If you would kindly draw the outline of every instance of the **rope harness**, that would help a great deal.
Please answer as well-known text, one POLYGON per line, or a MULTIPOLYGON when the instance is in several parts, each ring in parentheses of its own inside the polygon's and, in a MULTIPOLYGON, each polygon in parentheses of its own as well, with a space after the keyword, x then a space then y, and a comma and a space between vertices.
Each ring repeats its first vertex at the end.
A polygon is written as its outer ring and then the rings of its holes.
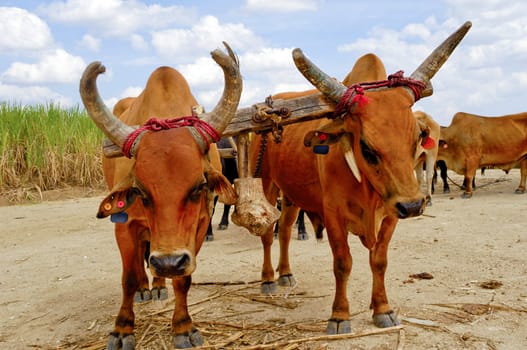
POLYGON ((415 101, 418 101, 421 97, 421 92, 425 89, 426 84, 420 81, 410 78, 403 77, 404 72, 401 70, 393 74, 389 75, 387 79, 378 81, 357 83, 350 86, 348 88, 341 98, 336 107, 334 112, 334 116, 338 116, 345 112, 349 112, 357 105, 360 107, 368 103, 368 99, 364 94, 365 90, 384 88, 389 88, 403 86, 407 87, 412 90, 415 97, 415 101))
POLYGON ((142 126, 130 133, 123 144, 122 151, 125 156, 129 158, 133 156, 132 151, 139 135, 146 131, 157 131, 183 127, 194 127, 203 138, 207 146, 208 151, 210 144, 220 140, 221 136, 212 126, 195 116, 186 116, 172 119, 165 119, 151 118, 142 126))

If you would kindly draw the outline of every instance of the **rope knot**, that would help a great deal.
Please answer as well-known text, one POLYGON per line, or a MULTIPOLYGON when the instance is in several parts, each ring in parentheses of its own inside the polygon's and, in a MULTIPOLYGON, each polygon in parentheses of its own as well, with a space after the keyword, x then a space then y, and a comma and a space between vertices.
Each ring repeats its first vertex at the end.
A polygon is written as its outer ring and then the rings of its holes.
POLYGON ((221 136, 212 126, 195 116, 187 116, 171 119, 167 119, 151 118, 142 126, 130 133, 123 144, 122 151, 126 157, 131 158, 133 155, 134 144, 137 140, 140 134, 146 131, 158 131, 189 126, 194 127, 205 141, 208 150, 210 143, 217 142, 220 140, 221 136))
POLYGON ((390 74, 386 80, 358 83, 349 86, 342 96, 336 107, 333 116, 338 116, 345 112, 351 111, 354 106, 361 107, 368 103, 368 99, 364 94, 365 90, 383 88, 388 88, 401 86, 405 86, 412 90, 415 97, 415 101, 419 100, 421 96, 421 92, 425 89, 426 84, 420 81, 410 78, 406 78, 403 71, 399 69, 396 73, 390 74))

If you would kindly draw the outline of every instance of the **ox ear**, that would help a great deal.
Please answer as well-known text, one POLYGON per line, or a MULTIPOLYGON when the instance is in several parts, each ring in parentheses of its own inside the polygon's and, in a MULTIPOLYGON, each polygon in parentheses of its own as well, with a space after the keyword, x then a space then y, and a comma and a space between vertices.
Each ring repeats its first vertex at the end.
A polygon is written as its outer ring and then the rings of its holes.
POLYGON ((420 129, 420 134, 419 136, 421 141, 420 142, 421 146, 426 150, 434 149, 432 148, 436 147, 436 140, 432 137, 430 136, 431 128, 420 120, 418 120, 418 125, 420 129))
POLYGON ((324 145, 329 145, 338 142, 340 138, 345 131, 344 126, 344 121, 340 119, 329 122, 316 130, 308 132, 304 138, 304 147, 312 147, 324 145))
POLYGON ((137 197, 141 195, 140 190, 134 186, 135 178, 132 172, 120 182, 114 186, 109 195, 104 198, 99 206, 99 209, 97 214, 97 218, 103 218, 120 213, 124 213, 125 210, 131 206, 137 197))
POLYGON ((141 195, 140 191, 136 188, 130 187, 113 191, 106 197, 102 200, 97 214, 97 218, 104 218, 108 216, 121 213, 125 211, 132 205, 137 197, 141 195))
POLYGON ((231 205, 235 204, 237 200, 237 195, 232 185, 226 177, 222 173, 211 167, 209 167, 205 173, 207 180, 209 188, 217 194, 218 194, 218 200, 223 203, 231 205))

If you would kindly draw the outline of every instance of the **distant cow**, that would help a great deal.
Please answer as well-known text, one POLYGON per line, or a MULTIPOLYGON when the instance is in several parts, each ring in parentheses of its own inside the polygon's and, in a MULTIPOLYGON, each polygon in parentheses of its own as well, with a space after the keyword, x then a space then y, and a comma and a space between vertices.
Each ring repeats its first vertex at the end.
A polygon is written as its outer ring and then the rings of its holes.
POLYGON ((508 171, 515 163, 519 163, 521 175, 520 183, 515 193, 524 193, 527 174, 527 112, 499 117, 486 117, 460 112, 455 114, 450 125, 441 129, 439 146, 438 159, 445 161, 448 168, 465 177, 465 183, 466 187, 462 195, 463 199, 472 197, 473 182, 477 169, 487 167, 500 168, 508 171))
POLYGON ((426 174, 426 199, 427 205, 432 205, 432 198, 431 200, 434 173, 438 150, 438 143, 440 131, 440 127, 438 123, 433 120, 431 116, 421 111, 415 111, 414 115, 418 121, 423 124, 422 129, 423 135, 423 142, 417 146, 416 155, 416 164, 415 169, 418 182, 420 186, 422 186, 423 176, 423 168, 425 168, 426 174))
POLYGON ((145 294, 162 296, 165 289, 165 278, 171 278, 175 299, 175 305, 171 323, 175 348, 186 348, 203 345, 202 336, 193 323, 188 311, 187 296, 197 261, 196 257, 204 241, 211 214, 213 193, 217 193, 221 201, 234 203, 237 195, 227 179, 211 163, 214 158, 220 160, 214 146, 236 112, 242 89, 242 83, 237 60, 228 46, 229 56, 218 49, 212 52, 212 57, 223 69, 225 81, 224 93, 216 106, 210 113, 192 115, 192 108, 197 104, 184 77, 172 67, 160 67, 152 73, 142 93, 136 98, 124 100, 114 108, 118 116, 109 111, 98 92, 96 78, 106 70, 99 61, 87 66, 81 80, 80 89, 82 99, 88 113, 95 123, 127 158, 103 158, 103 171, 110 193, 101 203, 97 214, 99 218, 110 216, 115 224, 115 234, 122 261, 122 303, 107 343, 107 350, 130 350, 135 348, 133 302, 135 297, 144 298, 145 294), (149 266, 154 279, 151 291, 144 265, 144 256, 150 245, 149 266))
MULTIPOLYGON (((279 283, 286 285, 294 281, 289 264, 288 248, 293 224, 299 207, 304 209, 316 228, 325 227, 333 255, 333 272, 336 280, 332 311, 325 331, 330 334, 351 332, 350 314, 347 289, 352 263, 348 242, 348 233, 356 234, 369 252, 369 261, 373 280, 370 306, 373 311, 373 323, 379 327, 390 327, 400 323, 389 302, 385 286, 388 246, 399 219, 414 217, 423 213, 425 202, 414 173, 416 149, 424 140, 422 124, 418 123, 411 110, 415 101, 432 93, 430 81, 471 26, 469 21, 428 57, 408 79, 403 77, 402 72, 387 77, 382 63, 376 55, 368 54, 359 59, 347 79, 350 84, 343 84, 327 75, 306 58, 299 49, 293 50, 295 64, 309 81, 336 105, 332 120, 324 119, 284 126, 281 143, 261 142, 265 135, 257 135, 251 143, 250 157, 252 169, 260 168, 264 191, 269 201, 275 204, 280 192, 294 205, 283 208, 280 220, 280 255, 278 267, 279 283)), ((264 256, 262 271, 262 292, 272 292, 276 285, 271 259, 272 229, 262 237, 264 256)), ((288 99, 299 96, 303 93, 280 93, 272 98, 288 99)), ((304 95, 316 93, 308 90, 304 95)))

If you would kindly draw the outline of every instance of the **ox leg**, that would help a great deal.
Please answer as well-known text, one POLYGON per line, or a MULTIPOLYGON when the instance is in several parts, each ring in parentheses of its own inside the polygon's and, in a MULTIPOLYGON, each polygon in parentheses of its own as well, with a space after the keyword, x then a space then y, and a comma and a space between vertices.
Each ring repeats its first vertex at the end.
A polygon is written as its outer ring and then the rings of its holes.
POLYGON ((382 223, 377 239, 373 245, 363 241, 363 243, 368 244, 369 252, 370 267, 372 272, 372 296, 370 308, 373 309, 373 322, 378 327, 384 328, 399 325, 400 323, 388 302, 385 286, 385 274, 387 266, 387 252, 389 244, 397 223, 397 219, 393 218, 385 218, 382 223))
POLYGON ((432 159, 432 155, 427 155, 426 162, 426 198, 425 198, 427 207, 432 205, 432 185, 434 176, 435 160, 436 159, 432 159))
POLYGON ((465 187, 464 191, 461 196, 461 198, 470 198, 472 197, 473 189, 473 181, 475 177, 475 174, 476 170, 471 171, 467 166, 467 169, 465 173, 464 182, 465 187))
POLYGON ((443 184, 443 193, 450 193, 450 189, 448 184, 447 171, 447 167, 445 162, 441 160, 440 160, 436 162, 437 167, 439 167, 440 171, 440 176, 442 180, 443 184))
POLYGON ((516 194, 521 194, 525 193, 526 184, 527 172, 527 159, 524 159, 520 161, 520 171, 521 177, 519 186, 515 191, 516 194))
POLYGON ((172 278, 172 282, 175 298, 175 306, 172 320, 173 342, 174 346, 179 349, 196 347, 203 345, 203 339, 198 329, 194 327, 190 316, 188 312, 188 308, 187 299, 188 291, 191 285, 191 276, 183 276, 183 277, 172 278))
POLYGON ((117 243, 120 251, 122 264, 122 301, 120 309, 116 319, 113 332, 110 333, 107 344, 107 350, 133 350, 135 347, 135 339, 133 334, 135 317, 133 310, 134 295, 135 295, 140 286, 141 278, 144 273, 144 264, 143 259, 144 255, 144 251, 141 246, 137 227, 132 224, 115 224, 115 231, 117 243))
POLYGON ((291 271, 289 261, 289 250, 292 228, 298 216, 300 210, 296 207, 285 197, 282 203, 282 210, 279 222, 279 233, 278 235, 280 248, 280 252, 278 268, 279 275, 278 284, 281 286, 294 286, 296 282, 291 271))
POLYGON ((218 230, 225 230, 228 228, 229 222, 229 216, 231 205, 225 204, 224 203, 224 208, 223 212, 222 217, 218 226, 218 230))
MULTIPOLYGON (((278 226, 273 224, 265 234, 261 236, 261 240, 263 248, 263 262, 261 276, 261 293, 266 294, 271 294, 276 292, 277 286, 276 282, 274 280, 274 273, 271 256, 271 248, 273 243, 275 230, 273 226, 278 226)), ((262 178, 264 192, 269 203, 276 206, 279 193, 279 189, 275 185, 264 178, 262 178)))
MULTIPOLYGON (((139 280, 139 285, 134 296, 134 302, 139 303, 148 301, 152 299, 152 295, 149 286, 149 282, 148 277, 146 273, 145 267, 145 263, 143 262, 138 276, 139 280)), ((150 252, 150 246, 148 241, 143 240, 139 240, 138 258, 141 262, 144 258, 147 262, 150 252)))
POLYGON ((350 253, 347 238, 348 234, 346 230, 339 226, 335 226, 331 222, 327 222, 327 229, 328 239, 333 255, 333 270, 336 282, 335 287, 335 294, 332 309, 332 313, 327 325, 326 334, 338 334, 351 333, 351 328, 349 308, 349 303, 347 297, 347 285, 352 266, 352 257, 350 253))
POLYGON ((262 280, 261 285, 261 293, 266 294, 272 294, 276 292, 277 286, 274 280, 274 272, 272 264, 271 253, 271 248, 273 243, 274 237, 274 229, 270 228, 267 233, 261 236, 261 240, 263 248, 263 261, 261 277, 262 280))
POLYGON ((426 162, 419 161, 414 168, 414 169, 419 186, 419 188, 422 188, 424 183, 426 186, 426 195, 425 197, 426 205, 429 206, 431 205, 431 198, 432 188, 431 190, 432 183, 432 179, 428 179, 428 174, 431 174, 433 178, 433 173, 427 169, 432 169, 429 166, 428 162, 424 163, 426 162), (426 168, 426 183, 424 180, 424 172, 425 174, 424 168, 426 168))
POLYGON ((218 196, 215 196, 214 199, 213 209, 211 215, 205 238, 205 241, 213 241, 214 239, 212 227, 212 221, 216 205, 218 200, 218 196))
MULTIPOLYGON (((148 291, 148 277, 144 268, 144 263, 143 265, 142 276, 140 285, 139 289, 136 293, 134 298, 134 302, 140 302, 147 301, 151 299, 156 300, 163 300, 168 298, 168 291, 166 287, 165 278, 154 277, 152 284, 152 289, 148 291)), ((148 268, 150 253, 150 242, 143 239, 142 244, 143 242, 142 248, 144 252, 144 259, 148 268)))
POLYGON ((306 240, 308 239, 308 235, 305 226, 305 218, 304 211, 300 209, 296 222, 298 234, 298 240, 306 240))

